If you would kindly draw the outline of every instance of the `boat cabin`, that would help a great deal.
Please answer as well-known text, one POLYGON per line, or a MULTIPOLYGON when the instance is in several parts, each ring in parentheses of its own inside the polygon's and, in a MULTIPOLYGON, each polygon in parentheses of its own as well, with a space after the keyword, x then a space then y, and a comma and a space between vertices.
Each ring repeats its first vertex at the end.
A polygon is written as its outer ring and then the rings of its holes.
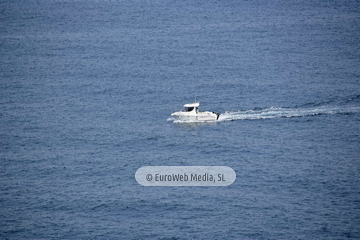
POLYGON ((197 113, 198 111, 198 109, 200 102, 196 102, 198 103, 185 104, 184 106, 184 110, 183 108, 182 112, 191 112, 195 110, 197 113))

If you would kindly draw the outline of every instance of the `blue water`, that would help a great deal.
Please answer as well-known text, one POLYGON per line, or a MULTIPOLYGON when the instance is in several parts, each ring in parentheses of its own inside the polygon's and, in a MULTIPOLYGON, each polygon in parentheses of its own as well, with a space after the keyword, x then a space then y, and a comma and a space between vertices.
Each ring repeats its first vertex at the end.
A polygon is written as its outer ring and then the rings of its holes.
POLYGON ((360 3, 356 1, 244 1, 184 1, 162 0, 146 1, 108 0, 2 0, 0 6, 0 239, 360 239, 360 3), (236 181, 228 187, 143 187, 135 181, 135 171, 143 166, 229 166, 237 173, 236 181), (200 109, 223 113, 217 123, 174 123, 169 115, 196 99, 201 102, 200 109))

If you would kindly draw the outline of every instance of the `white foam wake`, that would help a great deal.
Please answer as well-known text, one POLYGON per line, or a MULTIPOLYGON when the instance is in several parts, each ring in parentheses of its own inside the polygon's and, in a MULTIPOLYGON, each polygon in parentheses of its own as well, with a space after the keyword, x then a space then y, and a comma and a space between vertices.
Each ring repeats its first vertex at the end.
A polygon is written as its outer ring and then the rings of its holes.
POLYGON ((218 121, 225 121, 242 120, 249 119, 251 120, 258 119, 287 118, 296 117, 310 116, 324 114, 350 113, 360 113, 360 107, 335 107, 323 106, 325 107, 307 108, 278 108, 272 107, 267 109, 259 110, 234 111, 226 112, 220 115, 218 121))

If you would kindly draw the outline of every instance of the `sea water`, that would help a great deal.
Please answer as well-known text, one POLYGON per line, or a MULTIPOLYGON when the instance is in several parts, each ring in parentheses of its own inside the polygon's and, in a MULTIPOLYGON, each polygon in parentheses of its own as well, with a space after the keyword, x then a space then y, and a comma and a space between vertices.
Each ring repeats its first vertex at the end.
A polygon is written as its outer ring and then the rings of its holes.
POLYGON ((0 203, 0 239, 355 239, 360 237, 360 6, 359 1, 229 1, 181 1, 165 0, 143 1, 111 0, 5 0, 0 2, 0 203), (143 166, 228 166, 236 172, 236 182, 226 187, 146 187, 136 183, 135 172, 143 166), (180 123, 172 121, 170 114, 181 109, 183 104, 200 101, 200 109, 221 113, 219 121, 206 123, 180 123))

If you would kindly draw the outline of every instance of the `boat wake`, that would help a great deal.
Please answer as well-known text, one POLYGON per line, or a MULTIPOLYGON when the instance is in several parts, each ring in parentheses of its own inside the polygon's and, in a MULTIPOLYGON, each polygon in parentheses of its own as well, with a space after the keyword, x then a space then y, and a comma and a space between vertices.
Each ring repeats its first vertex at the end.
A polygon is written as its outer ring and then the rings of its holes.
POLYGON ((286 118, 299 117, 320 115, 327 114, 347 114, 360 113, 360 107, 353 106, 351 107, 339 107, 321 106, 323 107, 303 108, 279 108, 273 107, 265 109, 259 109, 239 111, 229 111, 224 113, 220 115, 218 121, 224 121, 245 120, 269 119, 280 118, 286 118))

